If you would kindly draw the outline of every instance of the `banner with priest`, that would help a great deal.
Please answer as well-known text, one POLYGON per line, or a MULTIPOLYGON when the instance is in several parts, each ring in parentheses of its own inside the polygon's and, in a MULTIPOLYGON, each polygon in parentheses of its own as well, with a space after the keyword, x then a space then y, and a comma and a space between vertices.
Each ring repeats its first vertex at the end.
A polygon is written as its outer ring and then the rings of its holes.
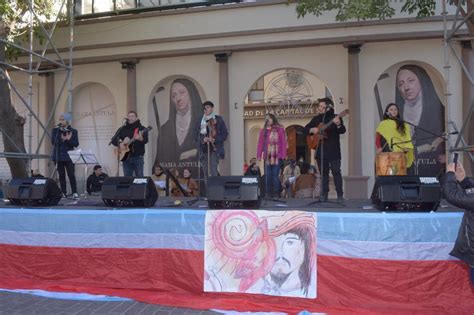
POLYGON ((307 298, 316 298, 317 294, 316 235, 317 220, 315 214, 299 211, 284 211, 221 210, 217 211, 207 211, 205 233, 204 292, 233 292, 307 298))

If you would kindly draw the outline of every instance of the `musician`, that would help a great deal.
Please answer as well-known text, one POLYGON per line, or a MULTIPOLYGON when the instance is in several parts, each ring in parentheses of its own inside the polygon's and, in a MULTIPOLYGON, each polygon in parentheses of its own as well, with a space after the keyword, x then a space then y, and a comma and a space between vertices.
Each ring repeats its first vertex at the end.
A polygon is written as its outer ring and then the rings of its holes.
POLYGON ((265 160, 265 182, 266 190, 271 198, 275 197, 279 197, 280 189, 280 176, 279 178, 281 164, 287 156, 287 141, 284 127, 280 124, 274 114, 268 113, 265 117, 265 126, 260 130, 257 149, 257 158, 260 162, 263 156, 265 160))
POLYGON ((200 150, 201 160, 203 167, 205 180, 209 176, 218 176, 218 164, 220 159, 224 159, 225 156, 224 143, 228 135, 228 130, 222 116, 217 115, 213 112, 214 108, 214 104, 209 101, 203 102, 203 109, 204 113, 201 120, 198 125, 199 132, 195 133, 199 135, 198 141, 200 150))
POLYGON ((153 169, 153 174, 152 172, 151 178, 155 183, 155 184, 158 194, 159 197, 165 197, 166 195, 166 174, 165 174, 163 169, 160 165, 156 165, 153 169))
MULTIPOLYGON (((176 183, 172 181, 172 190, 171 188, 172 196, 176 197, 181 196, 193 197, 198 196, 198 194, 199 188, 197 182, 190 176, 192 176, 191 172, 189 168, 185 168, 183 171, 183 177, 178 177, 178 182, 181 187, 181 189, 177 187, 176 183), (186 194, 183 194, 183 190, 184 192, 186 194)), ((179 176, 179 171, 176 173, 178 174, 174 173, 179 176)))
POLYGON ((379 124, 376 130, 376 142, 375 140, 377 154, 384 152, 405 152, 407 160, 407 169, 412 166, 414 159, 413 148, 414 150, 410 132, 410 126, 401 119, 399 108, 395 103, 389 103, 386 107, 384 112, 383 119, 379 124))
POLYGON ((123 170, 124 176, 133 176, 142 177, 144 164, 145 144, 148 143, 148 133, 144 131, 146 129, 141 123, 136 112, 134 111, 129 111, 127 115, 126 121, 124 126, 116 132, 117 136, 112 139, 111 143, 116 146, 120 146, 120 148, 129 148, 128 157, 123 162, 123 170))
POLYGON ((88 176, 86 183, 86 188, 88 195, 100 195, 101 190, 102 192, 102 187, 103 183, 108 176, 107 174, 103 172, 101 165, 95 165, 93 169, 93 173, 88 176))
POLYGON ((71 127, 70 123, 72 116, 68 113, 64 113, 59 116, 59 123, 52 131, 52 142, 53 146, 52 161, 54 161, 59 175, 61 190, 64 196, 67 197, 66 176, 66 171, 70 183, 72 195, 74 199, 80 198, 77 192, 77 188, 75 174, 75 167, 68 153, 70 151, 79 145, 78 135, 78 131, 71 127))
POLYGON ((343 183, 341 171, 341 162, 340 135, 345 133, 346 129, 341 118, 335 114, 333 108, 334 104, 332 100, 328 98, 319 99, 318 113, 305 127, 305 133, 308 135, 312 134, 319 135, 321 140, 317 147, 315 155, 319 170, 322 171, 322 180, 323 184, 322 193, 322 200, 325 201, 328 199, 329 187, 329 171, 331 171, 334 181, 338 200, 344 200, 343 193, 343 183), (322 125, 328 125, 324 131, 320 130, 322 125))

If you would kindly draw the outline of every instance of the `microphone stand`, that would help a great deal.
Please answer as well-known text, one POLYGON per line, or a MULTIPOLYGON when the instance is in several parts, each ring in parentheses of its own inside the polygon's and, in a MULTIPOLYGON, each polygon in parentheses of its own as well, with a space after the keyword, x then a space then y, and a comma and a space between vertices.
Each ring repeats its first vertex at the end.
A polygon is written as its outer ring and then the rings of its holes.
POLYGON ((51 177, 54 177, 58 172, 58 178, 59 176, 58 166, 59 150, 59 145, 60 129, 60 125, 55 125, 57 126, 53 129, 57 129, 57 131, 54 139, 54 143, 53 145, 54 147, 52 155, 52 159, 53 161, 55 165, 51 175, 51 177), (53 160, 55 157, 56 159, 56 161, 53 160))
POLYGON ((263 138, 263 155, 264 153, 263 162, 263 166, 265 174, 264 173, 265 179, 265 199, 268 198, 268 173, 269 173, 267 169, 267 155, 268 151, 267 144, 267 120, 266 118, 264 123, 263 138))
MULTIPOLYGON (((188 206, 192 206, 195 203, 202 200, 205 200, 202 194, 201 186, 202 184, 201 171, 205 180, 206 179, 204 184, 207 186, 207 180, 204 173, 204 171, 201 166, 202 164, 201 162, 203 150, 202 151, 201 130, 201 121, 200 119, 195 127, 195 133, 197 137, 198 147, 197 167, 198 175, 198 196, 192 200, 188 201, 188 206)), ((207 191, 207 187, 206 188, 206 193, 207 191)), ((209 173, 209 168, 208 171, 209 173)))
POLYGON ((410 142, 413 142, 414 146, 414 154, 415 172, 415 176, 418 176, 419 172, 419 167, 417 159, 418 155, 417 149, 416 145, 417 141, 427 140, 437 138, 447 141, 448 140, 446 136, 447 136, 453 133, 446 133, 437 134, 433 132, 407 121, 400 118, 394 117, 391 118, 391 119, 405 123, 413 127, 415 131, 420 130, 427 133, 431 135, 431 136, 421 138, 413 137, 411 141, 397 142, 399 143, 392 144, 393 142, 393 137, 391 140, 391 150, 394 145, 397 145, 410 142))
POLYGON ((125 121, 120 128, 117 129, 117 130, 111 139, 108 145, 114 145, 114 143, 117 143, 117 171, 116 176, 119 176, 120 170, 120 145, 119 140, 118 138, 121 132, 126 125, 127 121, 125 121))

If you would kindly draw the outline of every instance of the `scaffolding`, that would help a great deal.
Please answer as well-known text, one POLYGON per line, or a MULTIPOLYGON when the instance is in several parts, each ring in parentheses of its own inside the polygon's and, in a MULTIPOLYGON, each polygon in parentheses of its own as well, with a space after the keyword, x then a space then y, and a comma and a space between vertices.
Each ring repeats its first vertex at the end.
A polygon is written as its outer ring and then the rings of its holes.
POLYGON ((461 128, 459 130, 451 117, 450 108, 450 98, 452 94, 450 87, 450 52, 454 55, 457 61, 460 65, 465 75, 468 79, 474 90, 474 80, 473 75, 455 49, 452 42, 473 41, 474 36, 458 36, 462 27, 470 20, 474 13, 474 9, 470 9, 467 13, 462 5, 463 1, 458 1, 456 11, 451 28, 448 28, 448 15, 446 7, 447 0, 443 0, 442 5, 444 44, 444 61, 445 83, 445 104, 447 111, 446 128, 448 140, 447 143, 447 152, 457 152, 462 151, 468 153, 473 164, 474 160, 474 155, 472 152, 474 145, 467 142, 463 135, 468 128, 474 111, 474 100, 470 100, 470 104, 468 112, 463 121, 461 128), (452 137, 455 137, 454 142, 452 137))
POLYGON ((28 111, 29 129, 27 133, 28 143, 28 147, 27 152, 23 152, 6 132, 0 128, 0 132, 6 136, 8 140, 16 146, 18 152, 0 152, 0 158, 15 158, 28 159, 28 164, 31 170, 31 163, 33 159, 47 159, 51 158, 51 154, 40 154, 40 150, 45 137, 52 138, 48 128, 54 120, 54 115, 59 101, 64 94, 66 86, 68 112, 72 112, 72 58, 74 34, 74 4, 73 0, 64 0, 58 1, 57 11, 51 21, 42 21, 42 19, 36 11, 34 7, 35 0, 28 0, 28 10, 26 15, 29 19, 27 28, 29 33, 28 48, 10 41, 6 38, 0 38, 1 42, 18 50, 28 58, 28 64, 24 66, 15 65, 5 60, 0 62, 5 68, 22 73, 28 74, 28 97, 26 98, 21 95, 19 88, 10 78, 6 70, 0 67, 0 74, 6 79, 11 90, 17 96, 28 111), (60 71, 66 71, 66 75, 61 88, 54 101, 52 109, 44 123, 35 111, 33 107, 33 77, 36 75, 49 74, 60 71), (68 58, 65 60, 59 52, 52 38, 60 18, 65 16, 69 27, 69 41, 68 58), (33 134, 32 125, 33 121, 37 122, 42 131, 37 146, 33 148, 33 134), (40 49, 34 50, 34 35, 35 27, 37 27, 40 33, 45 39, 44 44, 40 45, 40 49), (47 57, 46 53, 49 48, 54 53, 52 58, 47 57))

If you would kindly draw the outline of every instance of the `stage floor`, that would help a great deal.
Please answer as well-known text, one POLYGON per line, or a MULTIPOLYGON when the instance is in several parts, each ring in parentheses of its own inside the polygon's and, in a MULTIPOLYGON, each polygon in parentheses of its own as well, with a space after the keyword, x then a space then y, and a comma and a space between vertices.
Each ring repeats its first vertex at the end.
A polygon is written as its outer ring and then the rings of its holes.
MULTIPOLYGON (((262 199, 260 207, 257 209, 264 210, 280 210, 284 211, 289 210, 299 210, 313 212, 352 212, 369 213, 380 212, 372 203, 370 199, 347 200, 341 201, 329 199, 329 202, 320 202, 315 199, 294 199, 277 198, 273 199, 262 199)), ((156 202, 154 206, 148 209, 184 209, 205 210, 210 209, 207 202, 204 198, 168 197, 160 197, 156 202)), ((100 196, 89 196, 86 198, 82 197, 78 200, 66 198, 61 199, 57 206, 49 207, 35 207, 27 206, 26 208, 76 209, 80 210, 89 209, 99 210, 126 209, 131 207, 113 208, 105 206, 100 196)), ((437 212, 457 212, 463 210, 452 205, 443 199, 438 207, 437 212)), ((8 207, 19 208, 10 204, 7 200, 0 200, 0 207, 8 207)), ((428 212, 433 209, 425 209, 420 212, 428 212)), ((389 212, 408 212, 406 211, 386 211, 389 212)))

